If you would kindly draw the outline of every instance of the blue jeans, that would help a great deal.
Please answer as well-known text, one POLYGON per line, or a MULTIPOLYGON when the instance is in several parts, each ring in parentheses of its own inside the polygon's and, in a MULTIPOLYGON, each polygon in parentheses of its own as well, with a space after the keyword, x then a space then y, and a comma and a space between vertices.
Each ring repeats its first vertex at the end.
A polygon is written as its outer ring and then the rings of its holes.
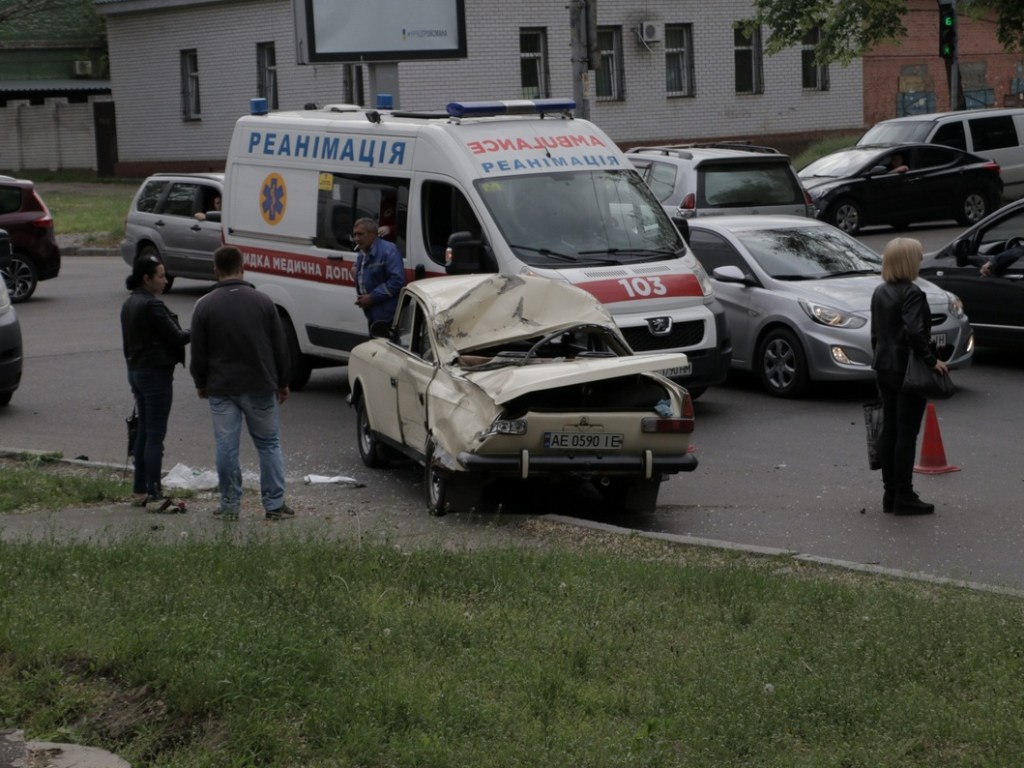
POLYGON ((283 458, 279 438, 279 409, 275 392, 263 394, 246 394, 231 396, 209 396, 214 431, 221 511, 235 513, 239 511, 242 494, 242 474, 239 461, 240 434, 243 415, 250 435, 259 454, 261 497, 264 510, 270 512, 280 509, 284 502, 285 480, 283 458))
POLYGON ((140 368, 128 371, 129 384, 135 399, 139 425, 136 440, 133 448, 134 462, 133 493, 157 497, 161 495, 162 456, 173 395, 173 368, 140 368))

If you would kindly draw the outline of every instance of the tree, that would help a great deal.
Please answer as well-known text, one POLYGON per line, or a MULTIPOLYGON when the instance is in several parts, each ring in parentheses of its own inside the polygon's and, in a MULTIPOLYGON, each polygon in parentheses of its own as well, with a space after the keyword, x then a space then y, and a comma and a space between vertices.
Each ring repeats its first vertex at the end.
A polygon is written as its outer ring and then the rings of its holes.
MULTIPOLYGON (((880 43, 896 40, 907 35, 901 18, 908 12, 907 0, 754 0, 755 14, 749 26, 763 25, 771 30, 764 49, 771 55, 800 43, 806 35, 817 27, 821 34, 817 47, 817 60, 819 64, 833 63, 848 64, 880 43)), ((1006 50, 1024 50, 1024 4, 1019 0, 960 0, 957 10, 959 15, 977 18, 992 14, 997 19, 997 38, 1006 50)))
POLYGON ((30 17, 41 12, 59 11, 72 8, 76 9, 82 6, 81 0, 0 0, 0 26, 10 21, 30 17))

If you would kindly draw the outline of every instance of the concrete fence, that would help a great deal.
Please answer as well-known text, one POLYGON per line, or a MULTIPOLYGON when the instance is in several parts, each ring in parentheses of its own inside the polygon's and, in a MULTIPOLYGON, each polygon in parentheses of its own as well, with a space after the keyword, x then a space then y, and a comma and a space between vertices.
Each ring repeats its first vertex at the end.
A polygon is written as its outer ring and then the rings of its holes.
POLYGON ((0 108, 0 173, 29 169, 66 170, 97 170, 97 150, 93 102, 69 104, 64 98, 47 99, 43 105, 32 105, 25 101, 8 100, 6 107, 0 108))

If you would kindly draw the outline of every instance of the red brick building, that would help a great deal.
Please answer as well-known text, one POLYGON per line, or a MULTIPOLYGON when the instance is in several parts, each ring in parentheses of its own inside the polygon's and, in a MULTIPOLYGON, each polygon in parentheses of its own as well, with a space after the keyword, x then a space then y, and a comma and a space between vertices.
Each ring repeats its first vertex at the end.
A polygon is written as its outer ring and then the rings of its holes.
MULTIPOLYGON (((945 61, 939 54, 939 13, 937 0, 909 0, 909 10, 903 20, 908 35, 896 44, 880 45, 863 57, 864 107, 864 126, 869 126, 880 120, 915 113, 951 110, 950 90, 945 61)), ((1005 52, 996 37, 996 24, 993 18, 978 20, 969 18, 961 11, 958 18, 958 42, 961 86, 969 107, 992 106, 1024 106, 1024 54, 1005 52)))

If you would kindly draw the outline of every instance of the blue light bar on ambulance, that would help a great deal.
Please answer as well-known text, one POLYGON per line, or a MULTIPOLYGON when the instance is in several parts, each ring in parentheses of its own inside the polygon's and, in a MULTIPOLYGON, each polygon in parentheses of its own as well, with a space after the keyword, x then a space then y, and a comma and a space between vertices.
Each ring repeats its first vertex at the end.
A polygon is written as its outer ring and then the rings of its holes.
POLYGON ((538 99, 530 100, 487 101, 477 102, 453 102, 448 104, 446 108, 449 116, 458 118, 481 117, 508 115, 543 114, 553 112, 567 112, 575 109, 577 103, 570 99, 538 99))

